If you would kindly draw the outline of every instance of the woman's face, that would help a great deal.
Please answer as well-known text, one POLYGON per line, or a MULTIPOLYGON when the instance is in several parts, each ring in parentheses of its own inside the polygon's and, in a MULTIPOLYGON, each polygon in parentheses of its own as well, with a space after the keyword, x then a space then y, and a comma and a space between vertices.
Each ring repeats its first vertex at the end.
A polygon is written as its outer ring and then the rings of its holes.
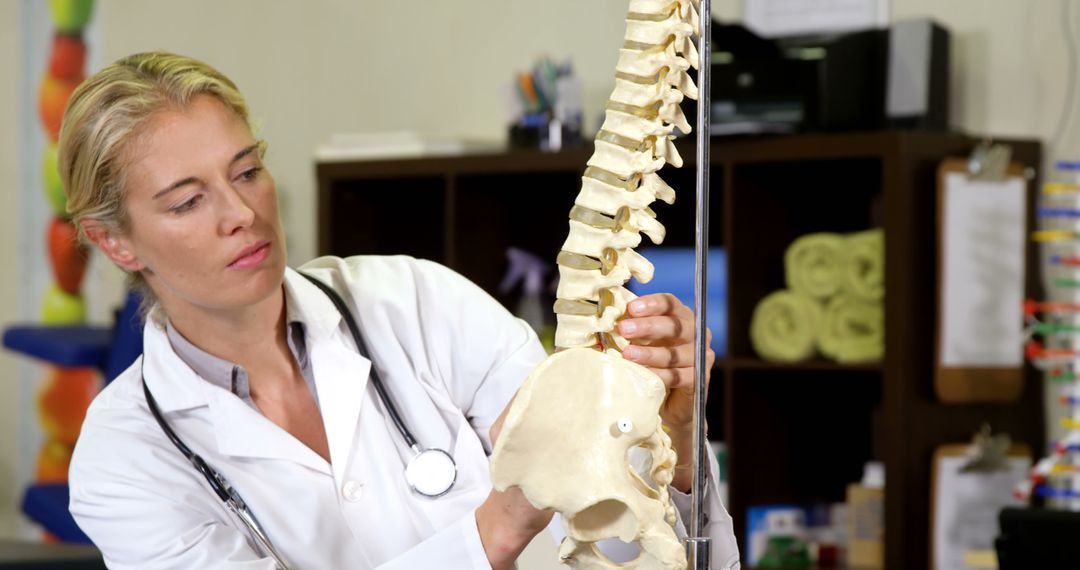
POLYGON ((169 312, 188 308, 214 311, 234 309, 255 304, 280 290, 286 261, 284 237, 278 213, 274 181, 262 164, 261 150, 244 121, 216 98, 205 95, 195 98, 187 108, 164 110, 153 116, 128 152, 125 204, 130 230, 118 238, 131 254, 129 270, 140 270, 169 312))

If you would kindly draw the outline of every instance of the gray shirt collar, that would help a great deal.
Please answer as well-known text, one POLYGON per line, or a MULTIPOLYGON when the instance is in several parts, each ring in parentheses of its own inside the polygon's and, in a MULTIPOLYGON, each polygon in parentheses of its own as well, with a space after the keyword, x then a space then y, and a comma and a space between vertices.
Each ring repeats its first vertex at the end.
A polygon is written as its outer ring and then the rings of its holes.
MULTIPOLYGON (((170 321, 166 321, 166 333, 174 352, 201 378, 232 393, 257 410, 251 396, 248 372, 240 365, 215 356, 201 349, 175 329, 170 321)), ((318 404, 317 394, 306 344, 305 325, 291 309, 293 301, 286 291, 286 328, 288 345, 313 396, 318 404)))

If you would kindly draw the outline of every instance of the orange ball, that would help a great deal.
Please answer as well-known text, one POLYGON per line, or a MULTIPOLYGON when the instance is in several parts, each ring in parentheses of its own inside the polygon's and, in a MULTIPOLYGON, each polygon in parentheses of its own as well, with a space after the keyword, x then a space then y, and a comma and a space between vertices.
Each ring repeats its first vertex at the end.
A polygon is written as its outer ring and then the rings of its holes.
POLYGON ((72 93, 83 79, 81 72, 75 76, 63 78, 53 76, 48 74, 43 78, 39 92, 39 114, 43 125, 52 142, 57 142, 64 111, 67 103, 72 93))
POLYGON ((48 439, 72 445, 76 442, 88 406, 101 387, 98 372, 91 368, 55 368, 39 395, 37 403, 40 423, 48 439))
POLYGON ((47 440, 40 449, 35 467, 34 481, 38 483, 53 483, 66 482, 68 478, 68 472, 73 449, 73 445, 66 444, 55 440, 47 440))

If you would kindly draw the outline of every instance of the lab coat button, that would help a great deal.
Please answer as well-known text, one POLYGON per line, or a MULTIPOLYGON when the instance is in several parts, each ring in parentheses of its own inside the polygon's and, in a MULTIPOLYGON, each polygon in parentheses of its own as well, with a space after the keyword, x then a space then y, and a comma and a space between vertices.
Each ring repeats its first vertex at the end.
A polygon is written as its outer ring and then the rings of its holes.
POLYGON ((350 480, 345 482, 342 488, 342 494, 345 499, 350 502, 356 502, 360 500, 362 496, 362 483, 354 480, 350 480))

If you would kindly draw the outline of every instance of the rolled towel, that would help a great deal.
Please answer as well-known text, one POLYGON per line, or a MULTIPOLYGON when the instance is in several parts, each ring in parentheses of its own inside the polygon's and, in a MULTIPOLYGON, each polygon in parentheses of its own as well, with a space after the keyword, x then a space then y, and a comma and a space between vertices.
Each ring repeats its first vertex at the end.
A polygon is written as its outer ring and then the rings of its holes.
POLYGON ((885 239, 884 230, 879 228, 847 235, 842 250, 841 289, 863 301, 870 302, 878 302, 884 298, 885 239))
POLYGON ((884 354, 884 309, 880 303, 867 303, 849 295, 840 295, 829 302, 825 309, 823 322, 818 339, 818 345, 822 354, 840 363, 872 362, 881 360, 884 354))
POLYGON ((763 359, 781 362, 796 362, 808 359, 814 355, 820 326, 823 318, 820 302, 798 292, 782 290, 768 295, 756 307, 752 316, 750 336, 754 349, 763 359))
POLYGON ((795 240, 786 250, 784 258, 786 281, 789 289, 816 299, 825 300, 837 293, 840 289, 841 281, 841 269, 843 260, 841 252, 844 244, 843 236, 832 233, 817 233, 805 235, 795 240))

